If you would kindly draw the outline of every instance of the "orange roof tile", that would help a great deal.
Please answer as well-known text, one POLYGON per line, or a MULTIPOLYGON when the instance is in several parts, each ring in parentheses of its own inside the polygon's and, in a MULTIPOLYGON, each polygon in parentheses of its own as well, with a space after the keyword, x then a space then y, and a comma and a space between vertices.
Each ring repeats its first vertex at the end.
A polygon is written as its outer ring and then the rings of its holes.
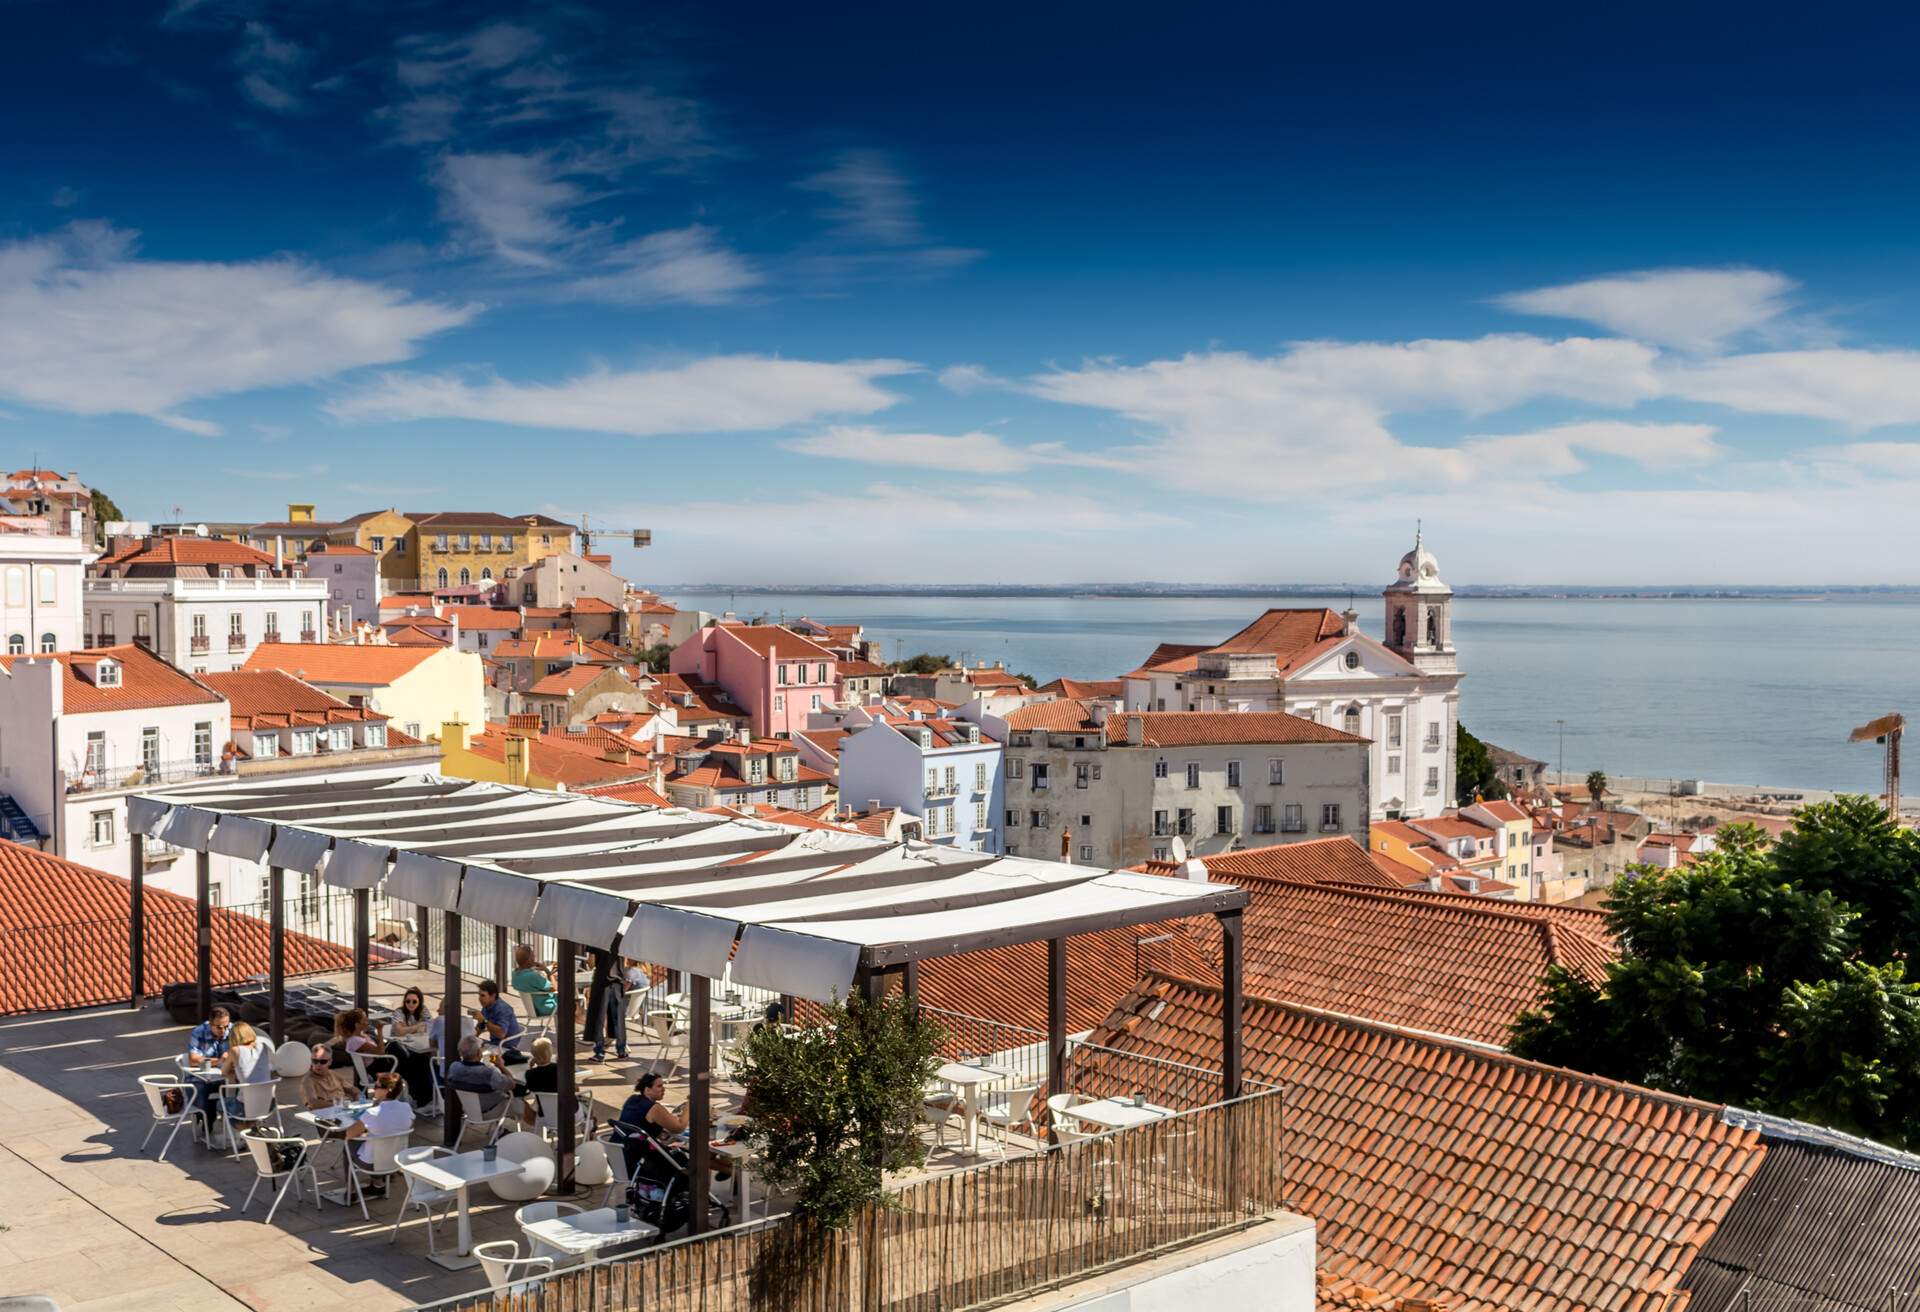
POLYGON ((276 564, 272 555, 236 541, 192 536, 168 536, 140 540, 101 558, 96 564, 103 569, 110 567, 116 570, 133 566, 247 566, 270 569, 276 564))
POLYGON ((572 602, 571 608, 575 613, 604 614, 618 613, 619 608, 601 598, 593 597, 579 597, 572 602))
POLYGON ((301 643, 262 643, 248 656, 244 669, 282 669, 312 683, 379 686, 395 682, 443 649, 420 646, 301 643))
MULTIPOLYGON (((0 932, 8 940, 8 968, 0 973, 0 1014, 69 1008, 127 999, 130 987, 126 923, 130 915, 131 885, 124 879, 10 841, 0 840, 0 932), (87 932, 64 933, 35 927, 83 923, 87 932)), ((148 989, 195 978, 194 902, 148 883, 146 891, 145 978, 148 989)), ((233 983, 267 970, 270 946, 267 922, 217 907, 213 911, 213 977, 218 984, 233 983)), ((302 934, 288 933, 285 938, 288 973, 349 969, 353 964, 352 951, 302 934)))
MULTIPOLYGON (((1231 883, 1250 877, 1304 884, 1351 884, 1369 887, 1399 888, 1402 882, 1381 872, 1356 840, 1343 835, 1198 857, 1212 878, 1231 883)), ((1142 872, 1172 875, 1179 873, 1180 863, 1148 861, 1133 868, 1142 872)))
POLYGON ((736 639, 765 658, 832 662, 836 659, 832 652, 797 633, 778 625, 719 625, 717 631, 736 639))
POLYGON ((532 684, 527 690, 527 694, 538 695, 571 697, 608 672, 608 666, 581 663, 544 677, 532 684))
POLYGON ((1210 649, 1203 645, 1163 643, 1157 646, 1141 667, 1122 678, 1141 677, 1151 673, 1166 673, 1189 672, 1196 668, 1198 655, 1210 649))
MULTIPOLYGON (((1322 1307, 1357 1306, 1360 1287, 1386 1297, 1383 1310, 1408 1297, 1437 1299, 1458 1312, 1626 1312, 1675 1307, 1679 1280, 1766 1155, 1758 1133, 1726 1124, 1720 1107, 1525 1061, 1468 1044, 1430 1038, 1251 995, 1242 1014, 1248 1080, 1285 1087, 1285 1166, 1290 1208, 1315 1219, 1322 1307)), ((1139 1057, 1150 1056, 1218 1070, 1221 999, 1217 988, 1160 976, 1123 999, 1091 1041, 1120 1051, 1117 1058, 1085 1050, 1073 1080, 1084 1095, 1128 1092, 1141 1082, 1139 1057)), ((1166 1068, 1155 1082, 1156 1099, 1186 1107, 1218 1099, 1215 1080, 1166 1068)))
POLYGON ((1009 731, 1024 731, 1041 730, 1056 731, 1081 729, 1097 731, 1098 727, 1091 718, 1091 710, 1086 702, 1077 699, 1063 698, 1028 705, 1009 712, 1004 718, 1009 731))
POLYGON ((135 643, 75 652, 0 657, 0 667, 12 671, 27 662, 57 662, 63 667, 62 704, 67 713, 85 713, 221 702, 220 695, 135 643), (116 686, 98 686, 95 672, 102 656, 120 663, 120 680, 116 686))
MULTIPOLYGON (((643 762, 625 764, 609 761, 554 745, 542 738, 527 738, 528 768, 531 774, 572 789, 582 789, 595 785, 615 785, 651 779, 652 769, 643 762)), ((504 764, 506 735, 490 729, 469 739, 468 749, 493 762, 504 764)))
POLYGON ((670 801, 647 783, 638 781, 616 784, 591 786, 577 791, 597 797, 649 806, 665 807, 670 805, 670 801))
POLYGON ((1080 680, 1061 677, 1041 686, 1036 690, 1045 693, 1053 693, 1063 698, 1084 699, 1120 699, 1124 697, 1124 679, 1096 680, 1080 680))
POLYGON ((521 626, 521 618, 518 610, 477 605, 449 605, 442 608, 443 621, 457 621, 462 631, 518 631, 521 626))
POLYGON ((1371 740, 1283 712, 1126 712, 1109 720, 1109 736, 1118 734, 1117 726, 1124 726, 1130 744, 1134 742, 1133 723, 1140 725, 1138 745, 1168 747, 1237 744, 1304 744, 1365 743, 1371 740))
POLYGON ((331 712, 351 712, 353 719, 386 720, 384 715, 354 707, 299 679, 279 670, 260 669, 199 675, 201 682, 228 700, 232 717, 237 727, 245 720, 264 715, 288 715, 296 712, 325 715, 331 712))

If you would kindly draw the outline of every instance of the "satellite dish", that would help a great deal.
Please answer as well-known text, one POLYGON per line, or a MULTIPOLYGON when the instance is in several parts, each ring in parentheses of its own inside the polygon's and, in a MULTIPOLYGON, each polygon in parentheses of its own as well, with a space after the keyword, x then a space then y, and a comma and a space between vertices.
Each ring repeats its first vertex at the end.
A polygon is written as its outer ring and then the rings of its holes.
POLYGON ((1173 863, 1184 864, 1188 858, 1187 848, 1182 838, 1177 836, 1171 842, 1171 852, 1173 863))

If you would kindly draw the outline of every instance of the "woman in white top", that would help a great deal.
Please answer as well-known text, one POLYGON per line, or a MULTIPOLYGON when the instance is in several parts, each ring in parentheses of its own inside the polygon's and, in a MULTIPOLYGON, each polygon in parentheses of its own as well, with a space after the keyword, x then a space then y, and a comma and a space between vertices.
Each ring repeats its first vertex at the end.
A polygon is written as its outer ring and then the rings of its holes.
MULTIPOLYGON (((374 1078, 370 1092, 374 1105, 353 1125, 344 1132, 347 1139, 362 1139, 398 1134, 410 1134, 414 1125, 414 1109, 402 1094, 402 1083, 399 1076, 392 1072, 384 1072, 374 1078)), ((358 1148, 359 1161, 367 1166, 373 1163, 371 1146, 363 1141, 358 1148)), ((384 1195, 384 1181, 372 1183, 364 1189, 368 1197, 384 1195)))
POLYGON ((231 1027, 228 1050, 221 1060, 223 1077, 227 1083, 244 1084, 264 1083, 273 1080, 272 1057, 275 1049, 271 1039, 257 1033, 248 1023, 238 1022, 231 1027))

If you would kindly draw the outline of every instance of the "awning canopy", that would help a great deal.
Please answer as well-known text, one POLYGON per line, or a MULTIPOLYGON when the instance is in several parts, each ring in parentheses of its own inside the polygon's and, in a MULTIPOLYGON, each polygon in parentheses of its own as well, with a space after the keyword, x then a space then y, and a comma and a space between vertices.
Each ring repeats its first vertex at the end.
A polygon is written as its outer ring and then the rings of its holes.
POLYGON ((1235 886, 894 842, 857 833, 790 827, 739 817, 429 776, 274 788, 265 783, 221 782, 155 791, 129 800, 136 828, 182 846, 283 862, 345 889, 385 887, 390 896, 515 929, 544 933, 716 978, 733 958, 733 979, 820 1000, 847 992, 857 969, 890 967, 931 957, 1241 908, 1247 895, 1235 886))

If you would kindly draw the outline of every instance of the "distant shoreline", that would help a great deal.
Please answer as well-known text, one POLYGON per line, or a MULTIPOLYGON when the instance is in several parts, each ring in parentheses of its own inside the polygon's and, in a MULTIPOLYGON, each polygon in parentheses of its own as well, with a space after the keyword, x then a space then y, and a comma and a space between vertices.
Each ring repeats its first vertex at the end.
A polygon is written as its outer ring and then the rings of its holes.
MULTIPOLYGON (((1173 599, 1297 597, 1373 599, 1382 588, 1378 582, 1352 585, 1294 584, 1239 586, 1192 584, 1098 584, 1043 586, 991 585, 784 585, 708 583, 663 583, 650 586, 664 595, 734 593, 751 596, 793 596, 1115 599, 1173 599)), ((1821 601, 1831 598, 1920 596, 1920 587, 1887 585, 1816 588, 1762 587, 1544 587, 1530 588, 1465 585, 1455 589, 1455 596, 1484 600, 1530 600, 1821 601)))

